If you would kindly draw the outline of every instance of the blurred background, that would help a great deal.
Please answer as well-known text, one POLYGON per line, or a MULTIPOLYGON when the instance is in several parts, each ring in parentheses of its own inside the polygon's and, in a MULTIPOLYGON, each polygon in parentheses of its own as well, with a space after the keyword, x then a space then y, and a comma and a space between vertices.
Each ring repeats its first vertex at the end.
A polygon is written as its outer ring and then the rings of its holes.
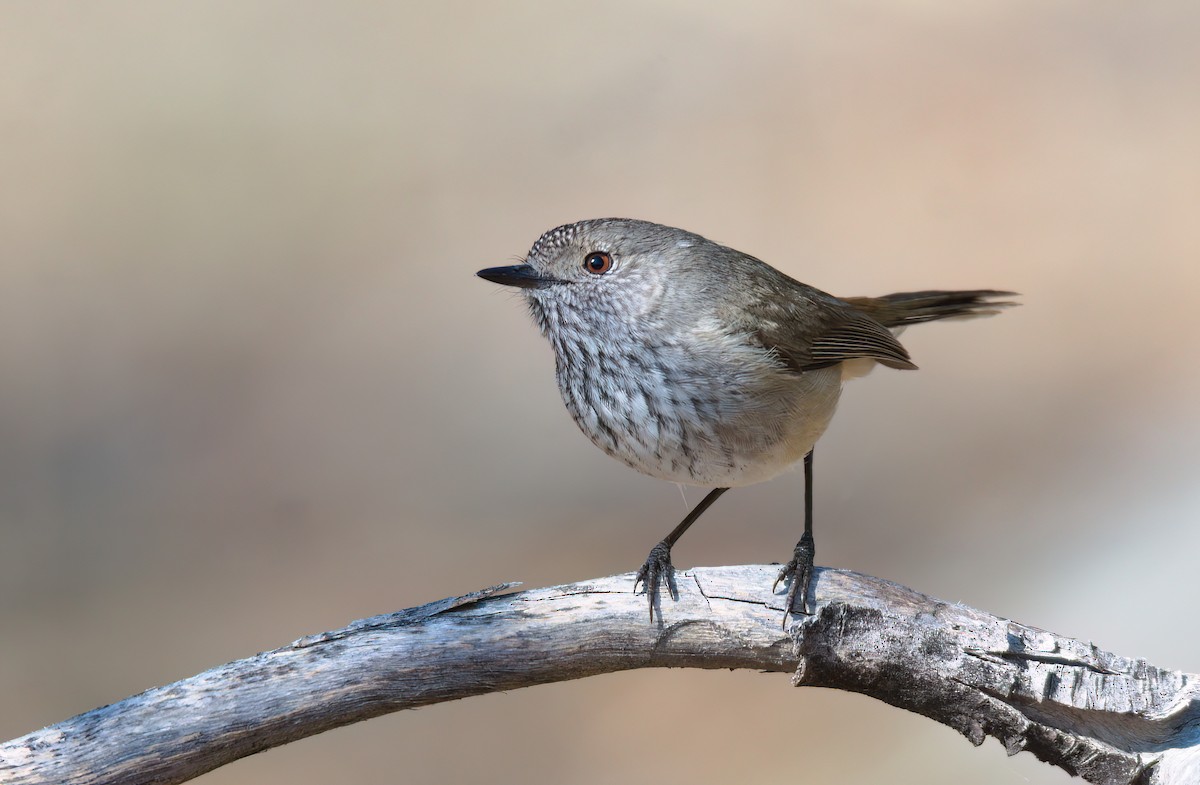
MULTIPOLYGON (((1022 291, 1024 305, 993 319, 915 327, 903 337, 921 371, 876 373, 849 386, 815 463, 818 563, 862 571, 1172 668, 1198 671, 1195 582, 1200 502, 1198 324, 1200 169, 1200 5, 1190 2, 882 2, 729 4, 684 2, 333 3, 213 0, 208 2, 6 3, 0 10, 0 738, 10 738, 148 688, 356 619, 515 579, 536 587, 632 570, 686 509, 675 486, 638 475, 594 449, 569 420, 554 386, 552 354, 513 293, 473 277, 476 269, 515 261, 546 228, 583 218, 618 214, 682 226, 765 259, 798 279, 843 296, 925 288, 996 287, 1022 291)), ((1024 754, 1008 759, 994 740, 977 750, 948 729, 850 693, 791 689, 785 674, 642 670, 394 714, 270 751, 206 775, 204 783, 589 783, 782 782, 1063 783, 1069 778, 1024 754)), ((674 551, 679 567, 786 560, 799 532, 803 484, 798 472, 724 497, 674 551)))

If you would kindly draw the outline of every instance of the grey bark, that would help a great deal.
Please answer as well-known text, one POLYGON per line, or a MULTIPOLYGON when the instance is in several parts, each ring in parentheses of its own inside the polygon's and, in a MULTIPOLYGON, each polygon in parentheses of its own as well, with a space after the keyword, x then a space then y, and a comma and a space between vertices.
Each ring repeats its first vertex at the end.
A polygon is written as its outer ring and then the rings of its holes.
POLYGON ((255 752, 380 714, 490 692, 642 667, 748 668, 792 673, 796 686, 823 686, 859 692, 934 719, 959 731, 976 745, 993 735, 1013 754, 1025 750, 1092 783, 1162 785, 1200 782, 1200 692, 1196 676, 1160 668, 957 604, 945 603, 887 581, 843 571, 817 569, 815 614, 798 616, 787 631, 781 628, 782 598, 768 591, 777 567, 743 566, 687 570, 678 574, 679 600, 664 599, 650 625, 644 595, 634 595, 629 574, 506 595, 507 585, 359 622, 235 662, 92 711, 0 745, 0 782, 10 785, 37 783, 178 783, 255 752))

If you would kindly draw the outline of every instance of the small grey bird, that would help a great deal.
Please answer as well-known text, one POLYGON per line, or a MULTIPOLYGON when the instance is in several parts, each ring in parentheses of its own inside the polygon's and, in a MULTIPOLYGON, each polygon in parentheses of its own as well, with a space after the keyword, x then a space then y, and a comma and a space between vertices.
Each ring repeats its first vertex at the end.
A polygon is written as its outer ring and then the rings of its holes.
POLYGON ((875 298, 838 298, 793 279, 757 259, 687 231, 638 220, 608 218, 568 224, 546 232, 533 245, 522 264, 478 271, 480 278, 522 289, 534 318, 555 352, 558 386, 566 407, 581 430, 602 450, 642 473, 678 483, 715 487, 650 553, 634 580, 645 585, 652 622, 660 580, 677 599, 670 550, 683 533, 726 489, 769 480, 803 458, 805 478, 804 533, 773 585, 790 580, 784 623, 799 593, 801 611, 806 613, 815 552, 812 530, 812 449, 832 418, 844 380, 866 374, 876 363, 899 369, 917 368, 892 331, 920 322, 995 314, 1013 293, 993 290, 910 292, 875 298))

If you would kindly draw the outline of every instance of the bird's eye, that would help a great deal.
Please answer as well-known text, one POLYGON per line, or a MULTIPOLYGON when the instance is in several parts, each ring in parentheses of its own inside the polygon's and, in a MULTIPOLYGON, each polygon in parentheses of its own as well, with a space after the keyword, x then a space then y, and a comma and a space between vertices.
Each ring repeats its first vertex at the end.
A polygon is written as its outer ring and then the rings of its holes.
POLYGON ((611 255, 605 252, 590 252, 585 258, 583 262, 583 268, 591 274, 601 275, 607 272, 612 268, 613 262, 611 255))

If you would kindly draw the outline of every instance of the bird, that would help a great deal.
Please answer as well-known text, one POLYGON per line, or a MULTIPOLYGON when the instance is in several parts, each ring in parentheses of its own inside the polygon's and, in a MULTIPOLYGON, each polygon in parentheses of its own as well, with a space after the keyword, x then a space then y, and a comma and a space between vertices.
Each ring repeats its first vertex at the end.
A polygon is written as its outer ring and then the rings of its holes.
POLYGON ((478 277, 522 291, 534 321, 554 351, 557 384, 564 404, 581 431, 601 450, 645 475, 682 484, 712 488, 681 522, 653 547, 633 580, 645 588, 652 624, 660 584, 678 599, 670 551, 685 531, 728 489, 767 481, 802 461, 805 487, 803 533, 771 587, 774 593, 782 581, 788 587, 783 624, 796 607, 807 614, 815 554, 812 513, 814 447, 833 417, 844 381, 863 376, 877 365, 908 371, 917 367, 896 335, 906 327, 921 322, 992 315, 1013 304, 1014 292, 986 289, 956 291, 925 290, 870 297, 836 297, 794 279, 757 258, 685 230, 636 219, 602 217, 563 225, 542 233, 519 264, 481 269, 478 277))

